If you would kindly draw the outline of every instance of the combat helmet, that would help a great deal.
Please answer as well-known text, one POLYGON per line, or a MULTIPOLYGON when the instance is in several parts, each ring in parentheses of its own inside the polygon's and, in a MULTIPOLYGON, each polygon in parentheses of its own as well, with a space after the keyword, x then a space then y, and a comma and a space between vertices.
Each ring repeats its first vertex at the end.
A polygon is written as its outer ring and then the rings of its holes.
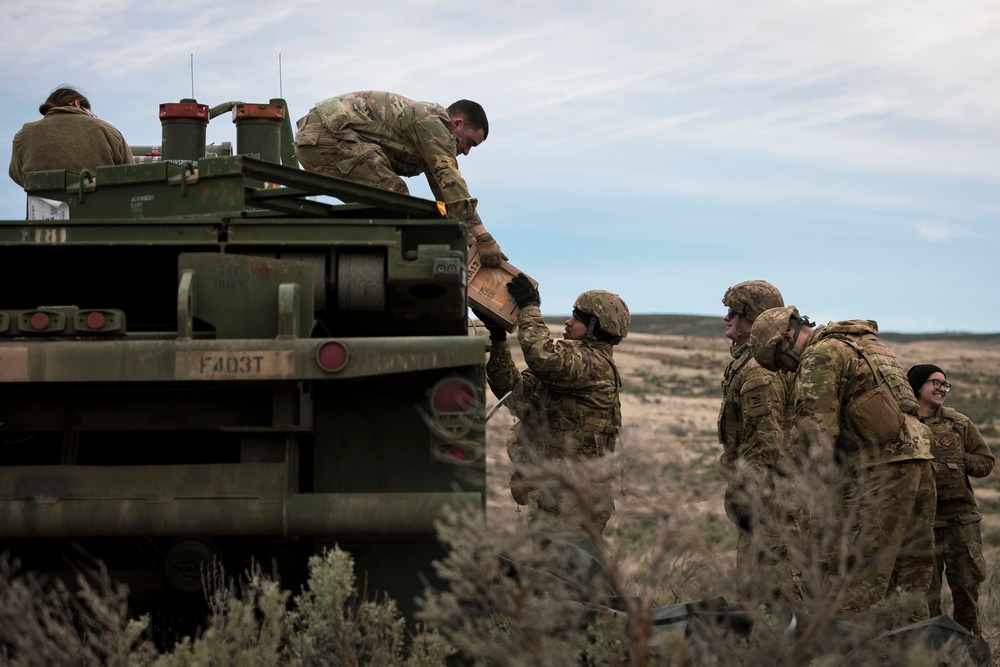
POLYGON ((746 317, 753 323, 764 311, 785 306, 779 290, 771 283, 761 280, 749 280, 731 286, 726 292, 722 300, 723 304, 738 313, 746 317))
MULTIPOLYGON (((799 355, 792 350, 792 346, 779 350, 778 347, 793 320, 800 326, 815 326, 807 317, 800 315, 796 307, 789 306, 766 310, 754 321, 750 336, 750 346, 752 355, 759 365, 767 370, 774 371, 778 370, 775 360, 778 351, 787 354, 798 362, 799 355)), ((798 327, 792 337, 794 347, 794 341, 798 336, 798 327)))
POLYGON ((579 295, 573 305, 574 313, 579 313, 590 316, 587 332, 583 340, 595 340, 593 336, 595 325, 599 325, 601 330, 608 334, 611 338, 610 342, 614 345, 620 343, 627 335, 630 322, 630 314, 627 306, 621 297, 611 292, 600 290, 590 290, 579 295))

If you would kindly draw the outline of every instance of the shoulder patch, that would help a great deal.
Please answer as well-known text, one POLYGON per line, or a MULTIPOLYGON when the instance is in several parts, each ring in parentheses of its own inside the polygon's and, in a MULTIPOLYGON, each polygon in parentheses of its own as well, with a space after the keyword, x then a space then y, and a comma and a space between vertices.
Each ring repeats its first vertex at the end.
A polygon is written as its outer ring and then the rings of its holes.
POLYGON ((769 401, 766 387, 758 387, 748 391, 744 391, 742 395, 742 403, 745 418, 752 418, 764 416, 771 412, 771 406, 769 401))

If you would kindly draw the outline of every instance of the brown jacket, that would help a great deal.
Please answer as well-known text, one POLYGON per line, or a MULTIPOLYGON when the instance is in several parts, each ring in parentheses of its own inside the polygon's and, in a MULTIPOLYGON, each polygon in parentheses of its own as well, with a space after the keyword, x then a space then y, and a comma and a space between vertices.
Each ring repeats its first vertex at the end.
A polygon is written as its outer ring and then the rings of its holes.
POLYGON ((130 148, 118 130, 110 124, 91 115, 87 111, 68 106, 52 108, 41 120, 25 124, 14 136, 9 174, 13 181, 24 187, 24 174, 35 171, 64 170, 75 173, 88 168, 93 174, 98 166, 128 164, 135 163, 130 148))

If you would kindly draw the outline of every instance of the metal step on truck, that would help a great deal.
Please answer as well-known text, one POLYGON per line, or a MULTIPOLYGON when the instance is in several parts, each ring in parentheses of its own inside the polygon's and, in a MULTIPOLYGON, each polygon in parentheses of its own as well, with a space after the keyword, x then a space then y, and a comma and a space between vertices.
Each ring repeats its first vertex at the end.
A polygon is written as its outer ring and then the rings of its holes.
POLYGON ((215 559, 236 576, 254 559, 292 585, 304 577, 307 557, 335 543, 352 554, 368 592, 387 592, 407 611, 441 552, 433 522, 446 505, 474 513, 485 510, 485 340, 467 332, 466 226, 444 217, 440 204, 304 172, 295 163, 285 101, 263 104, 227 103, 214 108, 184 100, 161 105, 162 144, 154 150, 142 149, 138 164, 97 168, 95 173, 37 172, 26 175, 27 219, 0 221, 0 270, 5 288, 0 299, 0 549, 18 557, 26 570, 68 572, 82 559, 101 559, 115 578, 128 584, 139 609, 201 597, 202 573, 215 559), (205 145, 205 125, 229 110, 238 131, 235 156, 205 145))

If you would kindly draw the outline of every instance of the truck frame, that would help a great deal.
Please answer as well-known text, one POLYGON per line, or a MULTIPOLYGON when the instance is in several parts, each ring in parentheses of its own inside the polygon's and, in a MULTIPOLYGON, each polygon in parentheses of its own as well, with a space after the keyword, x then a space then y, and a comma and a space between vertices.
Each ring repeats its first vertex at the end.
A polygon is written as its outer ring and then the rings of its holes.
POLYGON ((274 162, 236 155, 96 168, 96 173, 38 172, 26 175, 27 219, 0 221, 0 268, 6 286, 0 309, 0 549, 14 553, 28 570, 69 571, 81 557, 101 559, 116 578, 130 585, 139 608, 202 597, 202 573, 215 560, 235 575, 254 560, 275 568, 289 587, 304 580, 307 556, 335 544, 351 552, 369 592, 386 591, 408 612, 441 553, 433 524, 445 506, 481 513, 485 506, 485 340, 468 332, 466 298, 467 237, 464 224, 444 217, 441 204, 316 175, 274 162))

